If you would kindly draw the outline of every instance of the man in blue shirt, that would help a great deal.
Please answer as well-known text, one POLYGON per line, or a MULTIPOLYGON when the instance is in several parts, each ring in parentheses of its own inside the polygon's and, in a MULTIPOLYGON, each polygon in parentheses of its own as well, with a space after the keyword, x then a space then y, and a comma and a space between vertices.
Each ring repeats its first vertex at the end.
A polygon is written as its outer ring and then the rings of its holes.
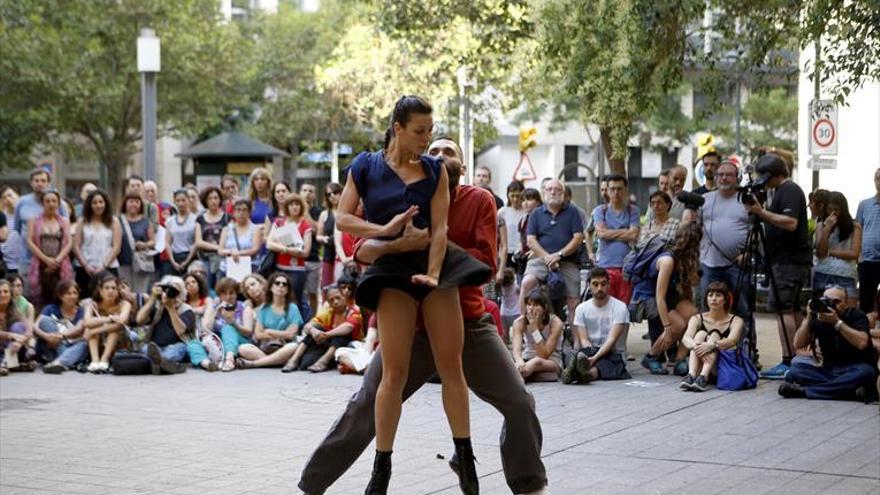
POLYGON ((557 271, 563 276, 565 284, 565 292, 569 324, 572 320, 579 300, 580 290, 580 272, 577 255, 584 238, 584 227, 580 216, 575 208, 565 203, 564 198, 565 188, 561 181, 553 179, 545 183, 543 193, 545 202, 529 215, 527 226, 527 243, 532 255, 526 266, 521 291, 520 305, 522 314, 525 314, 524 299, 538 284, 547 282, 550 271, 557 271))
POLYGON ((628 304, 630 299, 631 288, 627 282, 623 279, 622 270, 624 258, 630 252, 632 243, 636 242, 639 236, 640 215, 637 205, 628 203, 627 180, 624 176, 617 174, 607 176, 609 203, 597 206, 592 213, 592 217, 599 240, 599 246, 596 266, 605 268, 609 275, 609 295, 628 304))
POLYGON ((875 195, 860 202, 857 211, 856 220, 862 227, 863 235, 861 253, 861 261, 858 266, 859 280, 860 309, 867 313, 874 311, 873 307, 880 279, 880 167, 874 172, 875 195))
MULTIPOLYGON (((25 267, 29 265, 32 257, 31 253, 27 246, 27 236, 28 222, 33 219, 43 214, 43 208, 41 202, 41 197, 42 193, 50 188, 51 180, 51 175, 44 169, 36 169, 30 173, 29 178, 30 185, 32 192, 21 197, 16 205, 14 214, 15 224, 15 228, 21 236, 22 244, 20 267, 25 267)), ((62 202, 59 209, 59 214, 66 219, 68 212, 63 202, 62 202)))

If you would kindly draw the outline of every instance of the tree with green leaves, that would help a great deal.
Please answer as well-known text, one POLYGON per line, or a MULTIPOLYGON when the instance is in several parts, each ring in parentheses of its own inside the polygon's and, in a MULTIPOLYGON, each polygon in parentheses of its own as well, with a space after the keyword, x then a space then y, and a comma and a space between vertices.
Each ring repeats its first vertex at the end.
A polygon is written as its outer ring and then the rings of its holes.
POLYGON ((236 108, 246 105, 253 69, 247 56, 250 43, 240 32, 236 23, 223 23, 216 0, 68 0, 61 4, 51 0, 4 0, 0 13, 0 93, 0 115, 4 120, 0 154, 4 161, 1 166, 27 162, 31 150, 40 145, 54 147, 59 139, 84 143, 93 149, 106 173, 108 190, 117 197, 127 166, 141 138, 141 108, 140 79, 136 65, 136 40, 142 27, 154 28, 162 44, 162 70, 157 76, 159 133, 189 136, 196 135, 224 120, 236 108))

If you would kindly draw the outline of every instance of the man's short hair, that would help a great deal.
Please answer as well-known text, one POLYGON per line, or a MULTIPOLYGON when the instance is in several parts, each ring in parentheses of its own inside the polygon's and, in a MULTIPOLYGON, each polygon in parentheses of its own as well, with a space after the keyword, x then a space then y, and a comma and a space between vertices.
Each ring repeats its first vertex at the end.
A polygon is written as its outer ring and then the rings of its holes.
POLYGON ((301 191, 303 186, 311 186, 316 187, 316 185, 313 181, 309 180, 303 180, 299 181, 299 187, 301 191))
POLYGON ((489 167, 488 167, 484 165, 477 166, 475 170, 484 170, 486 171, 488 175, 490 180, 492 179, 492 173, 489 167))
POLYGON ((704 154, 701 158, 703 160, 708 157, 713 157, 717 158, 720 162, 722 159, 721 154, 716 150, 711 150, 704 154))
POLYGON ((628 186, 628 181, 626 177, 620 174, 610 174, 606 176, 606 181, 609 182, 613 182, 622 181, 624 184, 624 186, 628 186))
POLYGON ((51 176, 50 172, 42 168, 39 168, 32 170, 29 175, 29 181, 33 180, 36 176, 43 174, 45 174, 49 182, 50 181, 51 183, 51 176))
POLYGON ((589 272, 588 281, 590 281, 596 278, 603 278, 607 280, 611 280, 608 272, 605 268, 601 267, 595 267, 589 272))
POLYGON ((659 173, 658 177, 669 177, 671 174, 671 169, 664 169, 659 173))

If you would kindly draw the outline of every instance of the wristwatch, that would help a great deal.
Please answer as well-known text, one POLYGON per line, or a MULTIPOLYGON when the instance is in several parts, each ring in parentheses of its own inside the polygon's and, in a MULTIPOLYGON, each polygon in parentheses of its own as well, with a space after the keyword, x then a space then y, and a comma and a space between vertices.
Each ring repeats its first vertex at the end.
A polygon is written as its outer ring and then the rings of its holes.
POLYGON ((838 321, 834 326, 834 330, 839 332, 844 323, 843 320, 838 320, 838 321))
POLYGON ((556 254, 560 259, 564 257, 563 251, 561 250, 556 253, 556 254))

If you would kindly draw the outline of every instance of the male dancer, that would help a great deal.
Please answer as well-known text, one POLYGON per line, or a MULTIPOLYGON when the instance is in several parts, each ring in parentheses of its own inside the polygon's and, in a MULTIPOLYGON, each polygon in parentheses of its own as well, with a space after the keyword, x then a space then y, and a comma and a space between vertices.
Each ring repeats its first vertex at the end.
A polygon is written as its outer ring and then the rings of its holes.
MULTIPOLYGON (((505 417, 500 437, 503 470, 509 487, 515 493, 542 494, 547 483, 545 469, 540 457, 542 433, 539 421, 534 411, 534 400, 513 365, 509 352, 499 337, 492 317, 485 312, 480 287, 463 285, 460 289, 460 302, 465 322, 465 338, 462 358, 465 376, 469 387, 476 395, 496 408, 505 417)), ((380 356, 375 356, 366 372, 361 389, 352 396, 347 406, 304 467, 298 487, 307 494, 321 494, 353 464, 374 437, 374 401, 382 373, 380 356)), ((449 240, 495 270, 497 244, 496 210, 493 198, 481 188, 467 185, 458 186, 461 170, 446 166, 452 195, 448 218, 449 240)), ((370 240, 359 246, 354 256, 361 262, 371 262, 386 254, 426 248, 429 243, 429 232, 408 225, 403 237, 390 241, 370 240)), ((410 396, 436 372, 426 332, 417 332, 414 339, 408 380, 403 393, 404 400, 410 396)), ((429 155, 448 154, 453 145, 456 158, 462 157, 458 147, 448 139, 434 141, 429 148, 429 155)), ((457 464, 454 456, 449 465, 456 470, 457 464)))

